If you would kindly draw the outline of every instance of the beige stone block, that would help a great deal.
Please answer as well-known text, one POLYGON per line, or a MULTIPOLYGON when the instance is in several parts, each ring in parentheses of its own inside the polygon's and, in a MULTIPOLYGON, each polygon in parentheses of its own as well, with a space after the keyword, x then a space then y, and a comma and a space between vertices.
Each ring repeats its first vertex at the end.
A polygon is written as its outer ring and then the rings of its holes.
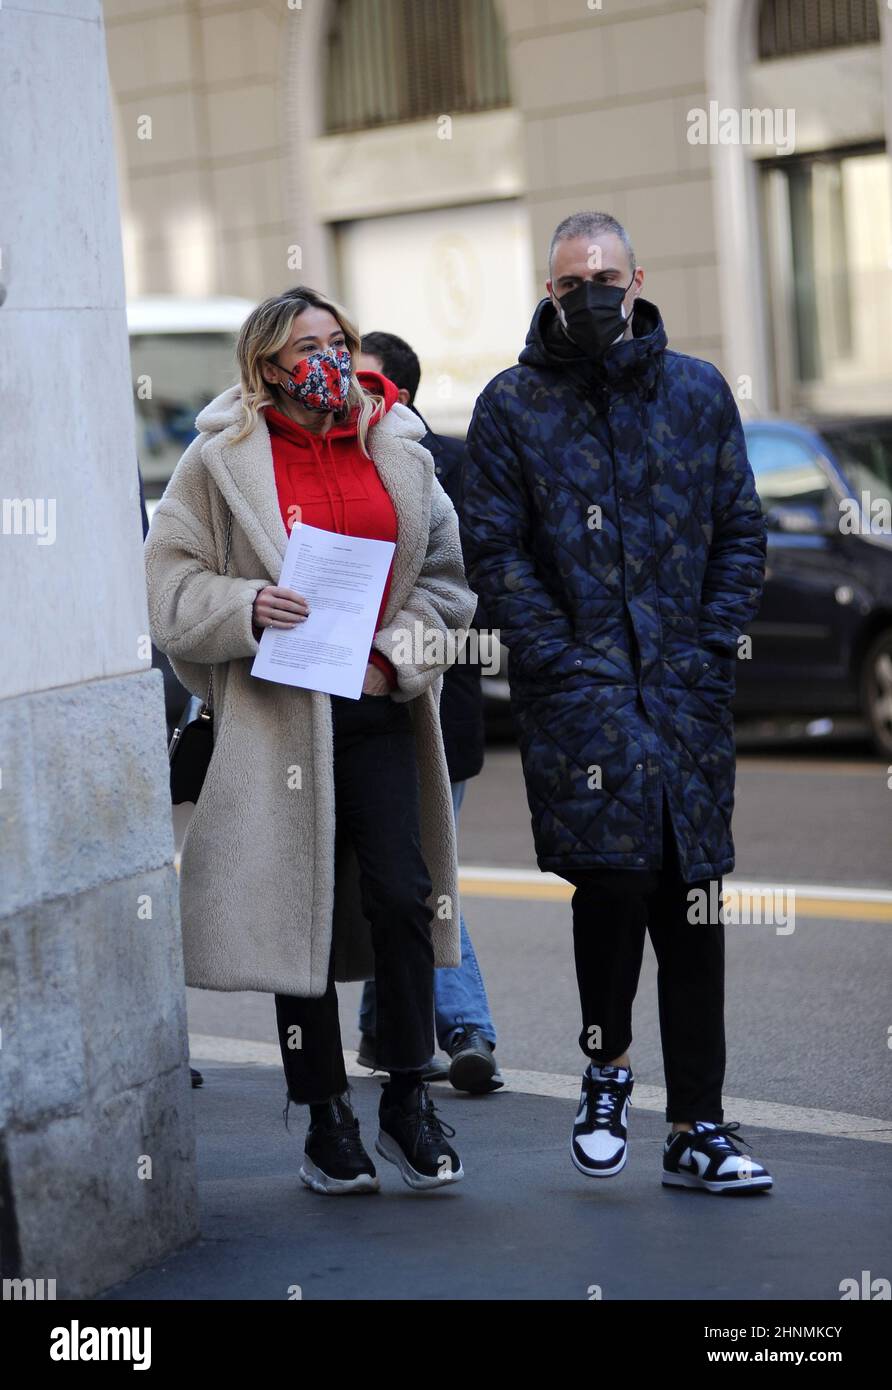
POLYGON ((201 15, 200 28, 204 71, 207 82, 236 81, 263 76, 278 80, 282 63, 281 43, 284 39, 283 25, 292 13, 283 4, 281 21, 277 23, 266 8, 247 5, 237 11, 212 13, 201 15))
POLYGON ((659 306, 671 347, 675 345, 676 341, 689 339, 696 335, 697 306, 696 302, 697 288, 694 267, 663 267, 647 275, 642 292, 644 297, 659 306))
POLYGON ((108 28, 107 39, 109 70, 112 87, 119 99, 132 92, 153 87, 165 87, 180 83, 191 84, 195 81, 188 15, 184 13, 159 15, 124 25, 113 25, 108 28))
POLYGON ((649 259, 657 261, 673 257, 716 256, 716 239, 711 183, 707 180, 690 180, 671 184, 651 185, 627 190, 627 228, 635 246, 639 261, 646 266, 649 259))
POLYGON ((284 183, 286 172, 284 160, 278 156, 247 164, 215 165, 210 173, 214 210, 214 217, 219 226, 227 231, 243 231, 261 226, 282 223, 284 216, 284 183), (233 196, 234 188, 238 188, 238 197, 233 196))
POLYGON ((702 90, 687 96, 677 98, 674 122, 677 138, 679 157, 678 168, 691 174, 710 171, 712 167, 712 152, 709 144, 691 144, 687 136, 692 127, 691 116, 696 110, 708 111, 709 99, 706 92, 702 90))
POLYGON ((201 199, 196 189, 191 203, 185 201, 169 209, 161 210, 153 220, 130 225, 127 295, 168 294, 199 297, 224 292, 217 289, 219 230, 215 223, 209 203, 201 199))
POLYGON ((512 35, 523 30, 533 27, 536 14, 541 14, 541 5, 535 0, 494 0, 504 35, 510 41, 512 35))
POLYGON ((674 172, 677 166, 677 155, 672 123, 673 102, 656 101, 542 119, 541 146, 551 174, 545 185, 556 188, 584 186, 588 182, 603 184, 620 179, 661 176, 674 172))
POLYGON ((288 153, 290 157, 308 155, 309 176, 301 185, 300 202, 310 206, 319 220, 338 222, 420 208, 478 203, 496 197, 518 196, 526 191, 523 151, 524 122, 515 110, 500 110, 454 117, 448 139, 438 139, 437 122, 432 119, 347 134, 325 136, 288 153))
POLYGON ((528 185, 531 190, 548 187, 551 183, 550 166, 550 151, 546 153, 544 134, 544 121, 540 119, 525 120, 523 134, 523 146, 528 185))
POLYGON ((128 277, 127 288, 128 297, 135 297, 139 295, 174 294, 174 268, 172 261, 171 249, 164 243, 150 245, 144 244, 134 248, 132 264, 132 276, 128 277))
MULTIPOLYGON (((233 294, 257 301, 293 285, 314 282, 309 266, 299 271, 288 270, 287 250, 291 237, 287 227, 277 231, 271 230, 259 235, 251 234, 223 238, 220 248, 220 293, 233 294)), ((324 290, 332 287, 318 286, 324 290)))
POLYGON ((721 338, 722 327, 718 264, 714 263, 704 262, 695 268, 697 318, 693 328, 694 333, 701 337, 713 339, 721 338))
POLYGON ((129 202, 128 215, 132 223, 133 234, 139 242, 158 238, 169 221, 185 216, 195 216, 203 201, 203 190, 195 169, 149 172, 129 179, 129 202))
POLYGON ((703 82, 705 70, 704 14, 702 8, 694 8, 660 16, 652 16, 610 26, 617 93, 623 95, 646 93, 703 82))
POLYGON ((602 102, 614 96, 615 86, 605 26, 591 25, 584 31, 532 37, 516 44, 513 55, 513 95, 515 103, 526 112, 584 102, 602 102))
POLYGON ((209 153, 214 158, 265 151, 279 144, 280 136, 279 113, 276 98, 276 90, 270 85, 252 83, 243 86, 207 93, 206 101, 209 153))
POLYGON ((132 172, 164 164, 195 160, 200 152, 196 116, 196 96, 190 91, 165 95, 146 94, 138 99, 120 102, 120 132, 123 140, 127 166, 132 172), (150 126, 144 120, 145 116, 150 119, 150 126))

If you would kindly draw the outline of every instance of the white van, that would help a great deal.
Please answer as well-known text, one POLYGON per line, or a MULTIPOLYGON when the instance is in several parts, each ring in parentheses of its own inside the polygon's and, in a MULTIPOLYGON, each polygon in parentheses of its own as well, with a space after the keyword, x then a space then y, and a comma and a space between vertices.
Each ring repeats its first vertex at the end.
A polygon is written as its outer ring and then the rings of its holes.
POLYGON ((131 300, 127 306, 136 424, 138 458, 143 478, 149 519, 181 455, 196 434, 195 417, 205 405, 238 379, 234 348, 238 332, 253 303, 241 298, 194 298, 171 296, 151 296, 131 300))

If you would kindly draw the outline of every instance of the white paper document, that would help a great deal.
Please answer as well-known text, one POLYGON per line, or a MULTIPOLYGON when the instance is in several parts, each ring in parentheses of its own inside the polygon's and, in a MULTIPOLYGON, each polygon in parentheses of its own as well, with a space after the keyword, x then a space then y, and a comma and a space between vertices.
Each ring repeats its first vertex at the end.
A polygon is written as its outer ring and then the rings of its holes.
POLYGON ((251 674, 266 680, 358 699, 366 672, 376 622, 395 546, 394 542, 345 535, 297 522, 292 529, 278 583, 305 597, 310 611, 308 618, 291 629, 264 628, 251 674))

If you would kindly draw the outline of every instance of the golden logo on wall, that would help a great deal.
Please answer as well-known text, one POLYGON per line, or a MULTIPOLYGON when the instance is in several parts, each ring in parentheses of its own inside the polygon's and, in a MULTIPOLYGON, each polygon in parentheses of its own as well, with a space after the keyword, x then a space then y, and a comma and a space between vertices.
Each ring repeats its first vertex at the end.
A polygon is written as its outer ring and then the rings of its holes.
POLYGON ((472 242, 465 235, 450 233, 437 238, 432 245, 428 262, 427 286, 432 318, 437 329, 452 338, 468 337, 476 322, 480 304, 481 266, 472 242))

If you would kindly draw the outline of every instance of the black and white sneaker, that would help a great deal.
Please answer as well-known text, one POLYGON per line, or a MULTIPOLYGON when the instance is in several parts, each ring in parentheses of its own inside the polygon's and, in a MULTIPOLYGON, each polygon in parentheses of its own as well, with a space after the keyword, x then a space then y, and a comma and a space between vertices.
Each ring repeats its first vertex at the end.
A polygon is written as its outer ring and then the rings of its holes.
POLYGON ((574 1123, 571 1140, 571 1157, 576 1168, 588 1176, 607 1177, 617 1174, 625 1165, 628 1153, 627 1136, 627 1122, 634 1080, 630 1069, 607 1065, 599 1068, 591 1064, 583 1074, 579 1109, 574 1123))
POLYGON ((300 1179, 315 1192, 330 1195, 376 1192, 380 1186, 374 1165, 360 1138, 359 1123, 343 1096, 330 1100, 324 1119, 311 1124, 307 1134, 304 1157, 299 1172, 300 1179))
POLYGON ((380 1130, 376 1144, 377 1153, 398 1167, 405 1182, 415 1190, 445 1188, 462 1179, 464 1174, 459 1156, 447 1141, 446 1135, 454 1136, 455 1130, 441 1121, 429 1096, 427 1084, 422 1083, 401 1102, 391 1102, 390 1083, 384 1083, 379 1109, 380 1130))
POLYGON ((714 1193, 757 1191, 771 1189, 773 1178, 761 1164, 739 1152, 730 1136, 740 1128, 739 1123, 721 1124, 710 1122, 697 1122, 691 1131, 671 1134, 664 1143, 662 1185, 703 1188, 714 1193))

